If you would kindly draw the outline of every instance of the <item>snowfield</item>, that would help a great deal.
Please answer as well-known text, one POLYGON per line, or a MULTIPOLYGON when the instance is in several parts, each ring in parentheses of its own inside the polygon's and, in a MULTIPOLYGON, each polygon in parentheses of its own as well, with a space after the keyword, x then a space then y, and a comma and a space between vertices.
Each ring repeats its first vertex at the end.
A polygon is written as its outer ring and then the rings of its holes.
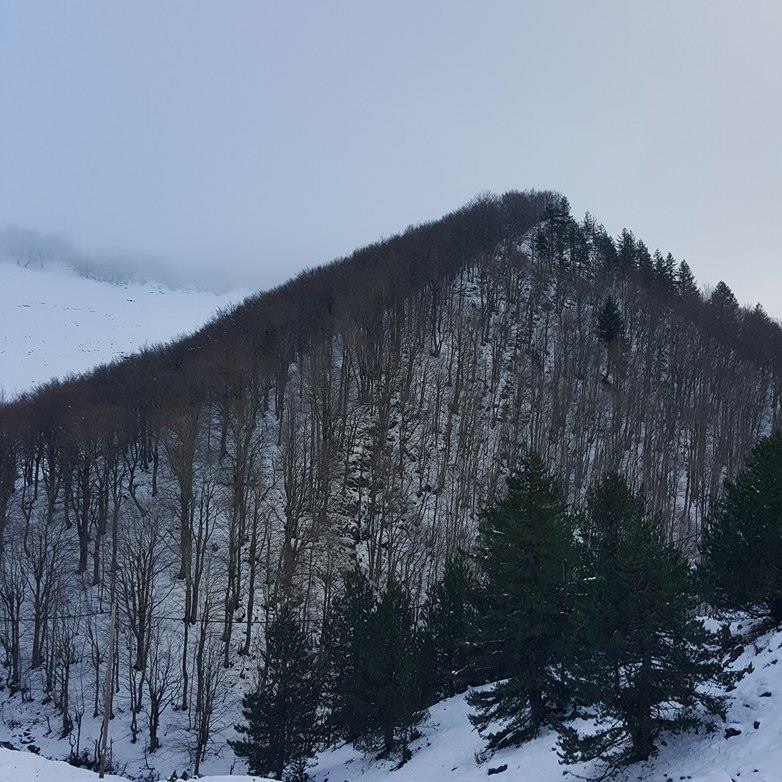
MULTIPOLYGON (((20 782, 24 781, 46 782, 57 780, 64 782, 93 782, 98 779, 98 775, 90 771, 73 767, 63 762, 53 761, 42 758, 32 753, 0 749, 0 782, 20 782)), ((109 782, 126 782, 123 778, 108 774, 103 778, 109 782)))
MULTIPOLYGON (((739 669, 752 663, 753 669, 738 684, 729 707, 726 722, 717 722, 712 732, 703 731, 699 734, 666 735, 657 757, 646 763, 630 767, 615 780, 658 782, 685 780, 692 782, 780 782, 782 778, 782 630, 762 637, 748 646, 734 664, 739 669), (741 733, 726 738, 728 727, 741 733)), ((516 749, 502 751, 478 763, 483 743, 468 721, 469 709, 462 694, 434 706, 410 761, 396 771, 392 763, 372 761, 348 746, 321 753, 311 773, 317 782, 424 782, 439 780, 458 782, 484 782, 488 778, 503 782, 551 782, 595 776, 600 768, 591 765, 565 766, 558 764, 556 735, 551 731, 516 749)))
MULTIPOLYGON (((96 773, 71 766, 63 762, 47 760, 31 753, 0 749, 0 782, 95 782, 99 778, 96 773)), ((212 776, 201 778, 202 782, 269 782, 263 778, 252 776, 212 776)), ((127 782, 126 778, 108 774, 103 778, 108 782, 127 782)))
POLYGON ((33 267, 24 267, 0 260, 0 390, 8 400, 40 383, 89 370, 100 364, 126 355, 145 346, 167 341, 201 326, 220 310, 240 301, 247 292, 223 294, 171 288, 155 283, 128 282, 116 284, 80 276, 70 268, 56 263, 33 267))
MULTIPOLYGON (((782 778, 782 630, 767 634, 748 644, 733 666, 743 668, 751 664, 753 669, 738 683, 725 720, 698 734, 664 735, 658 756, 648 762, 631 767, 616 780, 651 782, 686 780, 693 782, 779 782, 782 778)), ((558 763, 556 736, 551 731, 519 748, 500 752, 489 758, 481 757, 482 741, 468 721, 469 710, 463 694, 435 705, 421 731, 422 735, 414 744, 412 759, 399 769, 393 761, 379 761, 346 745, 321 752, 310 769, 314 782, 482 782, 490 776, 501 782, 555 782, 593 775, 600 769, 587 765, 564 767, 558 763)), ((8 740, 21 751, 0 750, 0 782, 31 780, 38 782, 94 782, 98 775, 60 762, 48 761, 24 749, 25 744, 33 743, 46 756, 63 758, 69 753, 68 740, 59 740, 43 718, 31 723, 22 716, 32 704, 18 704, 18 695, 3 704, 0 740, 8 740)), ((169 740, 167 752, 141 760, 142 751, 137 743, 134 762, 127 763, 125 774, 136 780, 167 780, 175 769, 181 775, 188 764, 186 753, 173 752, 174 742, 169 740)), ((207 770, 219 774, 244 771, 227 746, 219 756, 211 758, 207 770)), ((112 735, 116 760, 130 762, 129 746, 121 736, 112 735)), ((233 776, 203 776, 204 782, 258 782, 259 777, 233 776)), ((91 734, 84 737, 83 745, 92 740, 91 734)), ((122 777, 110 777, 111 782, 118 782, 122 777)), ((54 725, 57 717, 52 711, 51 721, 54 725)), ((36 706, 41 714, 46 707, 36 706)))

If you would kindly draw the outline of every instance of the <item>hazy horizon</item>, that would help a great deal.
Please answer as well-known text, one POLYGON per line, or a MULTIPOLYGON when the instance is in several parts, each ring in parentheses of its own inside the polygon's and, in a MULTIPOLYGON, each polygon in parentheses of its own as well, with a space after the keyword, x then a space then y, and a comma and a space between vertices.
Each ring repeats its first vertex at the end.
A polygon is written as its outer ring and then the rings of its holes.
POLYGON ((782 67, 778 45, 782 8, 768 2, 742 7, 730 2, 638 3, 399 3, 387 6, 354 3, 270 6, 255 3, 143 2, 128 5, 0 0, 0 97, 10 119, 0 126, 0 229, 10 225, 63 236, 84 254, 158 265, 166 274, 197 283, 265 287, 413 224, 439 217, 484 191, 556 188, 570 199, 576 217, 589 210, 614 236, 625 226, 649 244, 688 260, 702 285, 726 280, 744 304, 762 303, 771 314, 781 317, 779 261, 782 109, 766 84, 782 67))

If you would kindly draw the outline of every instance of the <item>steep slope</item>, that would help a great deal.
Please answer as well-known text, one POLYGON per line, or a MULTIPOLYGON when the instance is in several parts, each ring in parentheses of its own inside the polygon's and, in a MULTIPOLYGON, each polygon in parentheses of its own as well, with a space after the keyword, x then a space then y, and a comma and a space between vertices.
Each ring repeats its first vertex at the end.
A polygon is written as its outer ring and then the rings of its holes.
MULTIPOLYGON (((728 782, 747 778, 756 782, 777 782, 782 761, 782 709, 778 706, 782 693, 782 632, 776 631, 754 638, 732 664, 737 669, 753 666, 732 693, 726 722, 716 724, 712 732, 664 736, 664 745, 654 760, 628 768, 624 779, 647 781, 688 779, 694 782, 728 782)), ((462 694, 433 706, 414 746, 411 760, 399 769, 397 762, 376 760, 346 744, 319 754, 310 770, 314 782, 428 782, 432 780, 451 780, 455 782, 482 782, 492 768, 497 780, 528 778, 540 782, 557 782, 563 778, 563 767, 558 762, 556 736, 549 732, 517 749, 503 751, 486 760, 482 753, 482 742, 468 722, 469 709, 462 694)), ((24 777, 42 782, 93 782, 97 774, 46 760, 23 749, 17 752, 0 749, 0 782, 16 782, 24 777)), ((35 744, 54 757, 67 751, 67 743, 43 736, 35 744), (58 754, 58 745, 65 745, 58 754)), ((228 777, 203 776, 203 782, 261 782, 259 777, 232 776, 228 777)), ((599 768, 581 765, 567 770, 582 776, 596 773, 599 768)), ((163 780, 178 765, 172 756, 163 780)), ((4 730, 2 739, 23 746, 4 730)), ((222 765, 227 770, 232 763, 226 756, 222 765)), ((122 778, 110 776, 111 782, 122 778)))
MULTIPOLYGON (((761 637, 750 644, 732 665, 739 670, 752 664, 753 670, 741 680, 733 693, 726 724, 717 723, 713 731, 665 737, 665 745, 653 760, 627 768, 622 780, 691 780, 695 782, 728 782, 748 779, 754 782, 777 782, 782 766, 782 710, 778 702, 782 695, 782 670, 778 664, 782 655, 782 633, 774 632, 761 637), (726 737, 727 729, 736 735, 726 737)), ((527 779, 537 782, 560 782, 566 768, 576 778, 593 777, 601 772, 599 766, 580 765, 568 768, 558 764, 556 735, 550 732, 516 749, 505 750, 488 759, 482 758, 482 742, 467 720, 469 709, 462 695, 433 706, 430 719, 416 745, 412 759, 398 770, 392 763, 374 761, 347 745, 319 755, 312 775, 315 782, 422 782, 426 780, 452 780, 456 782, 483 782, 490 773, 497 781, 527 779)))
POLYGON ((782 331, 761 312, 740 310, 726 285, 704 300, 684 266, 650 252, 627 233, 616 243, 593 221, 575 222, 562 198, 550 193, 514 194, 480 200, 434 224, 421 226, 250 300, 190 337, 0 408, 0 541, 2 545, 2 641, 7 651, 6 693, 34 704, 69 736, 76 712, 100 713, 93 696, 105 678, 109 612, 116 592, 119 618, 118 713, 111 729, 137 771, 150 737, 149 685, 165 690, 173 727, 156 768, 230 764, 225 744, 243 691, 252 688, 267 621, 281 603, 292 604, 316 644, 342 567, 358 561, 378 586, 392 575, 405 582, 418 608, 449 552, 472 546, 479 512, 504 489, 504 480, 530 448, 560 473, 569 502, 577 503, 592 480, 609 469, 620 469, 660 513, 669 537, 693 553, 705 510, 758 436, 779 425, 782 381, 782 331), (598 326, 609 297, 619 314, 615 334, 598 326))
POLYGON ((3 325, 0 335, 0 393, 5 393, 6 400, 52 379, 85 372, 102 363, 120 358, 145 346, 166 342, 201 325, 220 310, 240 300, 240 294, 220 295, 204 292, 176 289, 152 283, 128 282, 115 284, 81 276, 64 265, 39 263, 26 267, 10 262, 0 262, 0 320, 3 325))

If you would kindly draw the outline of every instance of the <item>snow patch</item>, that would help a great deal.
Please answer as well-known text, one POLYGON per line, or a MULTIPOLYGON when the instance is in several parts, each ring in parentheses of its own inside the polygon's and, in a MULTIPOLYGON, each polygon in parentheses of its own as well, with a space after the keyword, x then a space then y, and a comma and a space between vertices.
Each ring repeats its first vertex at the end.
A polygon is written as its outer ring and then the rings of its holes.
MULTIPOLYGON (((97 773, 72 766, 64 762, 49 760, 29 752, 0 749, 0 782, 97 782, 99 778, 97 773)), ((209 776, 199 778, 201 782, 271 782, 265 778, 253 776, 209 776)), ((127 782, 126 778, 107 774, 104 778, 105 782, 127 782)))
POLYGON ((247 293, 238 291, 227 294, 169 288, 159 284, 135 282, 116 284, 84 277, 66 267, 54 264, 27 268, 10 263, 0 263, 0 399, 4 392, 7 401, 26 390, 52 379, 85 372, 101 364, 129 354, 145 346, 168 341, 202 325, 219 310, 241 301, 247 293))

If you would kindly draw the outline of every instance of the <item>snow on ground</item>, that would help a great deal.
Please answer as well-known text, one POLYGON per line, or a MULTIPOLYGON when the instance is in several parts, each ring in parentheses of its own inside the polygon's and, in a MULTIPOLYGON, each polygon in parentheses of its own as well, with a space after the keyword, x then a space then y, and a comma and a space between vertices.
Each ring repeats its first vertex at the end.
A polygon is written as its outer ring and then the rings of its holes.
MULTIPOLYGON (((82 712, 81 727, 75 726, 70 737, 61 738, 62 716, 44 694, 42 669, 31 671, 28 683, 29 693, 23 698, 21 691, 13 694, 0 684, 0 746, 11 746, 26 755, 35 752, 46 758, 64 761, 73 753, 93 758, 100 734, 102 718, 93 715, 94 677, 87 665, 74 665, 71 676, 71 714, 75 717, 77 711, 82 712)), ((193 774, 192 735, 187 713, 170 706, 162 714, 159 735, 161 746, 153 753, 147 753, 148 738, 146 716, 143 710, 138 716, 140 732, 134 741, 130 726, 130 706, 127 688, 115 695, 114 706, 115 717, 109 722, 109 741, 114 773, 137 782, 148 782, 193 774)), ((201 765, 201 773, 207 775, 225 775, 247 773, 244 764, 235 757, 227 741, 236 737, 234 724, 241 721, 241 683, 250 681, 250 675, 244 667, 236 667, 227 672, 230 677, 224 699, 217 703, 214 717, 213 734, 207 754, 201 765)), ((5 782, 2 776, 2 760, 0 756, 0 782, 5 782)), ((81 650, 80 657, 86 657, 88 652, 81 650)), ((249 658, 242 659, 250 665, 249 658)))
MULTIPOLYGON (((90 771, 74 767, 62 762, 48 760, 29 752, 0 749, 0 782, 96 782, 98 775, 90 771)), ((128 782, 122 778, 108 774, 103 778, 109 782, 128 782)))
MULTIPOLYGON (((0 749, 0 782, 96 782, 99 778, 95 772, 73 767, 63 762, 48 760, 32 753, 0 749)), ((210 776, 201 778, 201 782, 266 782, 264 778, 251 776, 210 776)), ((125 778, 108 774, 103 778, 108 782, 128 782, 125 778)))
MULTIPOLYGON (((754 669, 736 686, 725 723, 716 722, 713 732, 664 736, 656 759, 632 767, 616 781, 669 782, 682 779, 694 782, 781 782, 782 773, 782 631, 763 636, 749 645, 734 665, 742 669, 751 663, 754 669), (726 729, 740 732, 726 739, 726 729)), ((380 761, 345 744, 320 753, 310 771, 314 782, 481 782, 491 775, 501 781, 557 782, 591 776, 600 770, 595 766, 564 767, 558 763, 556 734, 549 732, 519 748, 500 752, 489 758, 481 757, 482 741, 469 722, 464 694, 434 705, 413 748, 412 759, 399 769, 395 761, 380 761)), ((30 743, 51 758, 65 758, 69 752, 68 739, 57 739, 57 716, 39 703, 20 703, 18 695, 2 704, 0 715, 0 738, 19 748, 17 752, 0 749, 0 782, 34 779, 38 782, 93 782, 98 778, 93 772, 73 768, 61 762, 48 761, 25 749, 30 743)), ((164 747, 154 755, 144 757, 143 740, 132 745, 120 720, 112 722, 112 745, 117 765, 127 777, 110 777, 111 782, 129 778, 137 780, 167 780, 174 771, 180 775, 191 767, 183 740, 183 727, 170 712, 163 718, 164 747)), ((227 746, 206 760, 205 772, 224 776, 203 776, 204 782, 257 782, 260 778, 234 775, 245 770, 227 746)), ((92 739, 85 739, 81 746, 92 745, 92 739)))
POLYGON ((144 346, 166 341, 201 326, 220 309, 239 302, 247 292, 237 292, 226 294, 169 288, 159 284, 135 282, 114 284, 81 276, 67 267, 52 263, 39 268, 25 268, 12 262, 0 262, 0 392, 4 392, 6 400, 42 382, 89 370, 100 364, 134 351, 144 346))
MULTIPOLYGON (((629 768, 621 779, 660 782, 679 780, 694 782, 780 782, 782 778, 782 631, 763 636, 748 647, 734 665, 744 667, 751 663, 754 669, 736 686, 725 723, 718 722, 714 731, 663 737, 666 742, 655 759, 629 768), (742 732, 726 739, 726 728, 742 732)), ((587 765, 565 767, 558 763, 555 734, 549 732, 519 748, 498 753, 479 763, 482 742, 467 720, 469 710, 463 695, 442 702, 431 709, 431 718, 422 730, 422 738, 416 742, 412 759, 399 769, 389 761, 374 761, 346 745, 320 754, 312 771, 315 782, 426 782, 438 780, 453 782, 483 782, 490 776, 498 782, 525 780, 531 782, 558 782, 579 777, 562 775, 567 770, 580 777, 594 775, 598 769, 587 765)))
MULTIPOLYGON (((164 341, 202 325, 216 310, 241 299, 243 294, 225 295, 174 289, 147 283, 112 284, 82 277, 60 265, 26 269, 11 263, 0 263, 0 387, 10 397, 50 378, 83 371, 146 345, 164 341)), ((667 737, 656 759, 627 771, 627 779, 648 781, 688 779, 697 782, 782 782, 782 631, 764 636, 749 646, 735 664, 742 667, 751 662, 755 669, 736 686, 727 721, 713 732, 667 737), (741 733, 726 739, 727 726, 741 733)), ((560 781, 566 768, 557 763, 556 736, 550 732, 520 748, 501 752, 486 760, 481 757, 482 741, 467 720, 469 709, 462 695, 433 706, 411 760, 398 770, 392 762, 374 760, 346 745, 320 754, 311 770, 315 782, 426 782, 437 780, 476 782, 491 776, 498 780, 560 781)), ((93 782, 97 774, 48 760, 24 749, 32 744, 48 757, 65 758, 70 749, 67 739, 57 739, 55 712, 39 702, 21 703, 19 694, 0 703, 0 738, 20 748, 18 752, 0 749, 0 782, 33 781, 93 782)), ((125 720, 112 737, 118 766, 131 778, 168 778, 171 772, 189 767, 181 716, 169 710, 161 727, 165 747, 153 757, 143 758, 143 742, 130 744, 125 720)), ((207 759, 206 771, 223 774, 242 769, 224 742, 237 715, 226 714, 223 721, 226 729, 217 739, 223 750, 207 759)), ((85 718, 83 748, 94 738, 99 722, 85 718)), ((203 777, 210 782, 246 782, 257 777, 203 777)), ((577 767, 568 771, 588 775, 595 768, 577 767)))
MULTIPOLYGON (((692 782, 780 782, 782 778, 782 630, 764 635, 749 644, 734 664, 737 668, 753 667, 733 691, 726 722, 716 721, 714 730, 663 736, 658 755, 649 762, 631 767, 623 776, 613 777, 618 782, 671 782, 682 779, 692 782), (728 729, 741 732, 726 739, 728 729)), ((421 729, 422 736, 414 743, 412 759, 399 769, 393 761, 379 761, 346 745, 321 752, 310 769, 314 782, 482 782, 490 776, 498 782, 558 782, 596 774, 597 766, 564 767, 558 763, 556 735, 551 731, 521 747, 481 758, 482 742, 468 721, 469 708, 463 694, 435 705, 421 729)), ((34 779, 38 782, 93 782, 97 775, 59 763, 51 764, 26 749, 30 744, 40 749, 41 755, 63 760, 70 752, 69 740, 57 738, 57 715, 50 704, 22 703, 18 693, 0 705, 0 741, 8 741, 20 751, 0 750, 0 782, 34 779)), ((142 736, 137 744, 130 744, 125 722, 113 720, 111 739, 117 769, 134 780, 168 780, 174 770, 180 775, 191 767, 185 744, 185 729, 175 712, 168 711, 162 724, 163 748, 153 755, 145 756, 142 736)), ((203 773, 222 776, 203 776, 204 782, 247 782, 255 778, 231 775, 247 772, 225 743, 232 732, 227 730, 215 737, 218 751, 207 759, 203 773)), ((86 716, 81 747, 91 748, 98 722, 88 728, 86 716)), ((229 726, 239 715, 227 715, 223 725, 229 726)))

